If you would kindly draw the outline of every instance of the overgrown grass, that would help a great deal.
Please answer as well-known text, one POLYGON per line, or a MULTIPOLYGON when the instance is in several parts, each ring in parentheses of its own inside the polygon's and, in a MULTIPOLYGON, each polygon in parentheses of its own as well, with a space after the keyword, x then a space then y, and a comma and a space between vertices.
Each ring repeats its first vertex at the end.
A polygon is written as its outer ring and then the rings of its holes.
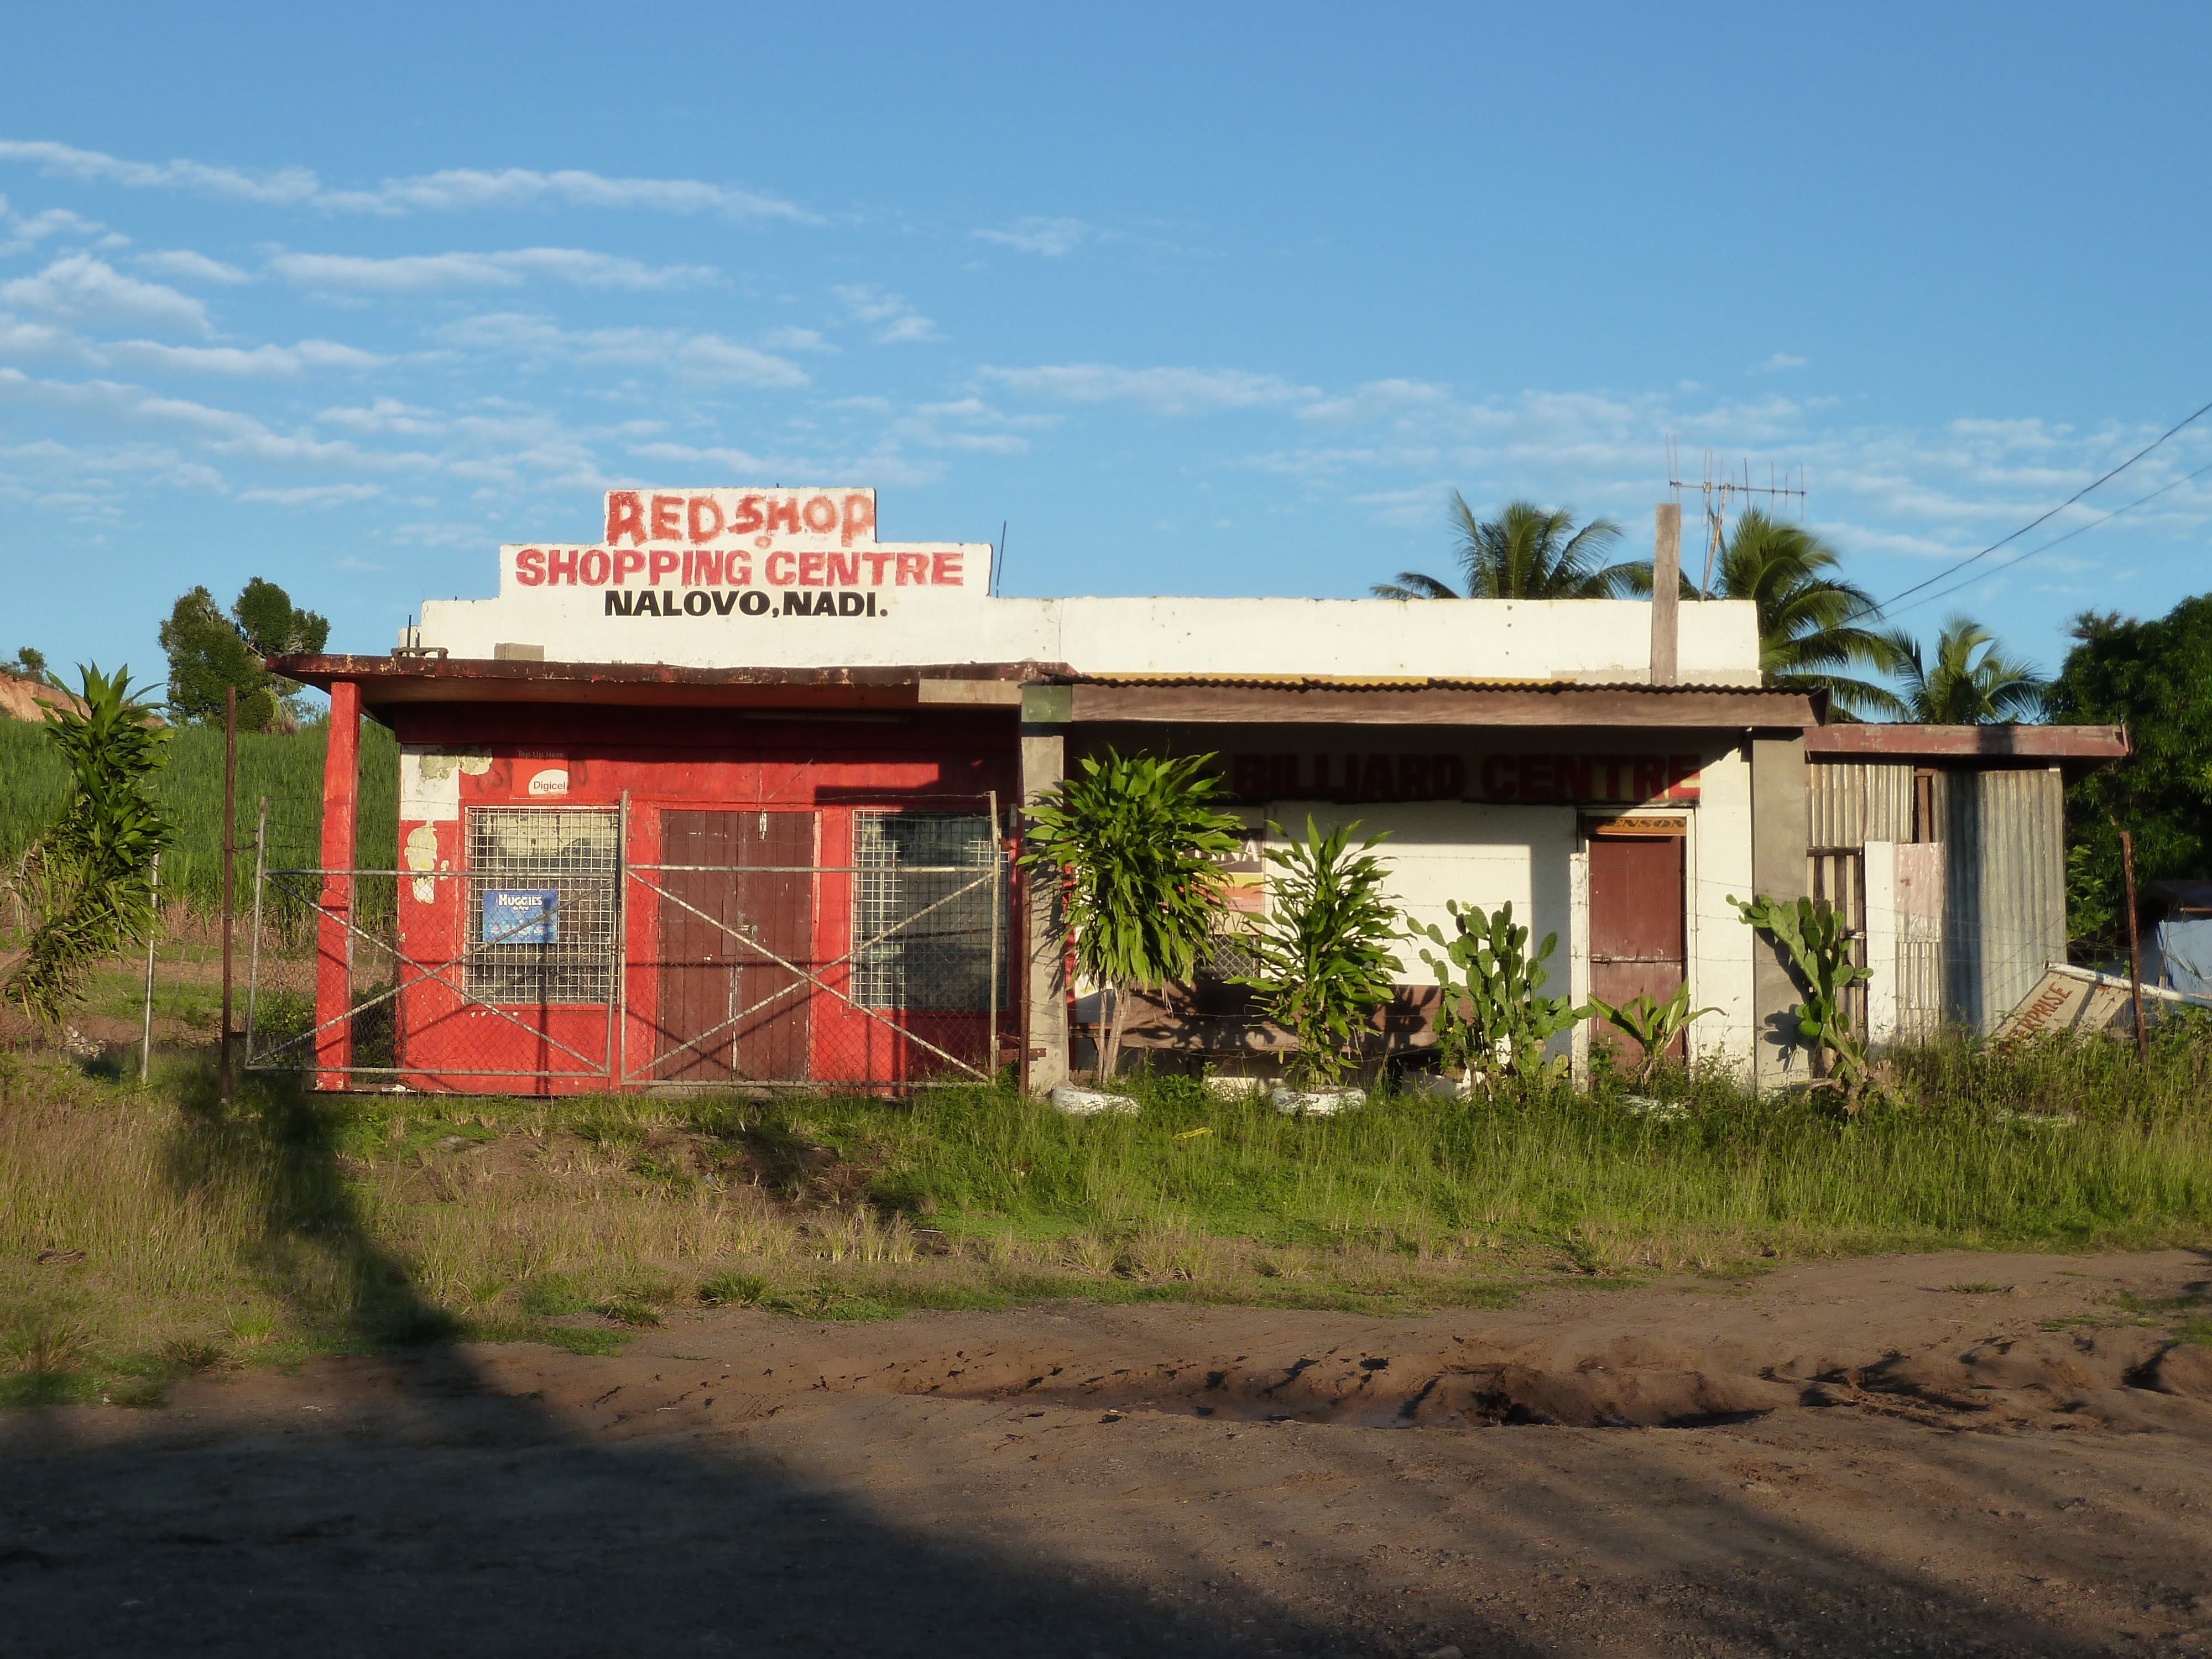
MULTIPOLYGON (((251 846, 260 797, 269 797, 269 863, 280 868, 319 866, 321 798, 327 726, 319 723, 290 736, 244 732, 239 739, 236 815, 240 855, 236 876, 243 902, 250 902, 252 873, 251 846)), ((182 896, 195 909, 211 910, 219 903, 223 738, 220 727, 189 726, 176 730, 166 744, 167 762, 152 780, 152 793, 179 838, 162 860, 164 896, 182 896)), ((0 867, 11 863, 52 823, 63 806, 69 775, 38 724, 0 719, 0 867)), ((387 728, 367 720, 362 726, 356 862, 363 867, 393 868, 397 851, 397 743, 387 728)))
POLYGON ((918 1307, 989 1307, 1041 1297, 1227 1302, 1393 1312, 1510 1303, 1532 1285, 1688 1271, 1731 1279, 1790 1258, 1890 1249, 2028 1246, 2073 1251, 2212 1239, 2212 1037, 2179 1024, 2162 1033, 2148 1073, 2118 1044, 2057 1042, 2008 1054, 1960 1046, 1899 1058, 1899 1106, 1844 1121, 1815 1101, 1750 1101, 1718 1079, 1675 1079, 1682 1116, 1635 1115, 1604 1094, 1454 1105, 1389 1097, 1336 1120, 1289 1119, 1180 1079, 1140 1081, 1141 1115, 1072 1121, 1000 1089, 939 1090, 913 1099, 591 1097, 555 1102, 304 1097, 256 1085, 227 1111, 215 1107, 200 1060, 175 1060, 156 1089, 134 1094, 49 1060, 0 1057, 0 1399, 154 1398, 166 1378, 209 1366, 447 1337, 532 1338, 596 1352, 711 1305, 751 1305, 808 1318, 874 1318, 918 1307), (37 1265, 40 1251, 81 1251, 82 1261, 37 1265))

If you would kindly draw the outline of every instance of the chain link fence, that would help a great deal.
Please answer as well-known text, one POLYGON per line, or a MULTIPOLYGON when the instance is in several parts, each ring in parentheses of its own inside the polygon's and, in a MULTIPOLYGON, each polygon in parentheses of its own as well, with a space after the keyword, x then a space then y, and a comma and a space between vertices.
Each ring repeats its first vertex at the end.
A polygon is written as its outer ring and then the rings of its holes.
POLYGON ((247 993, 248 1069, 311 1071, 320 1088, 512 1093, 744 1086, 902 1089, 931 1082, 988 1080, 1018 1051, 1009 843, 994 799, 939 808, 704 810, 506 806, 468 810, 460 826, 461 868, 347 869, 258 866, 252 892, 256 915, 289 918, 285 928, 257 928, 247 993))

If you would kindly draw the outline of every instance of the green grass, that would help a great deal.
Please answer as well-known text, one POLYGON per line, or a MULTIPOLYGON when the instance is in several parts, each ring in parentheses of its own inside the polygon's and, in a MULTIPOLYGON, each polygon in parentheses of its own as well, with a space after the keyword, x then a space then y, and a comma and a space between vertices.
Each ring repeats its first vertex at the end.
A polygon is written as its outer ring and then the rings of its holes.
MULTIPOLYGON (((1685 1114, 1662 1120, 1564 1091, 1515 1103, 1447 1104, 1385 1096, 1338 1119, 1284 1119, 1254 1100, 1218 1100, 1192 1079, 1139 1079, 1139 1115, 1071 1120, 999 1088, 941 1089, 908 1099, 588 1097, 559 1101, 300 1097, 254 1079, 227 1111, 210 1101, 204 1061, 173 1057, 143 1094, 50 1060, 0 1055, 0 1399, 149 1398, 194 1370, 460 1337, 540 1340, 594 1353, 721 1305, 830 1321, 892 1317, 912 1308, 993 1309, 1048 1297, 1346 1310, 1382 1315, 1509 1305, 1545 1284, 1626 1285, 1662 1273, 1741 1282, 1790 1260, 1882 1250, 2029 1248, 2071 1252, 2212 1242, 2212 1031, 2177 1024, 2160 1034, 2147 1073, 2118 1044, 2058 1042, 2008 1054, 1960 1046, 1897 1059, 1894 1106, 1847 1120, 1814 1101, 1746 1099, 1717 1079, 1672 1080, 1685 1114), (2003 1118, 2025 1101, 2057 1103, 2080 1120, 2060 1133, 2003 1118), (76 1265, 33 1266, 40 1249, 86 1251, 76 1265)), ((2203 1340, 2212 1326, 2194 1302, 2112 1313, 2203 1340)), ((1948 1288, 1978 1296, 2003 1287, 1967 1278, 1948 1288)))
MULTIPOLYGON (((321 798, 327 727, 318 723, 290 736, 243 732, 239 741, 235 830, 240 850, 236 875, 241 905, 251 903, 252 842, 260 797, 269 797, 269 862, 274 867, 314 867, 320 864, 321 798)), ((204 913, 217 908, 220 892, 223 735, 219 727, 177 728, 165 745, 166 762, 153 781, 152 792, 178 838, 161 862, 163 889, 204 913)), ((64 804, 69 776, 40 725, 0 719, 0 866, 13 860, 51 824, 64 804)), ((365 720, 362 731, 360 788, 356 858, 360 867, 392 868, 397 856, 397 741, 386 727, 365 720)))

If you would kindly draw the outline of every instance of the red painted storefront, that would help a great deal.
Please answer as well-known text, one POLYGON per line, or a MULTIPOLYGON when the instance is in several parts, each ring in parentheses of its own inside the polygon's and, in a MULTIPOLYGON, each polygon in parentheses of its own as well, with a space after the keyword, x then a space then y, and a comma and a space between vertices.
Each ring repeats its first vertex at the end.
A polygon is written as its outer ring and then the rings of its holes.
MULTIPOLYGON (((864 691, 788 699, 846 706, 788 708, 635 702, 636 688, 611 688, 602 702, 429 700, 419 685, 402 701, 370 702, 400 740, 405 766, 451 794, 432 812, 403 787, 398 878, 337 874, 349 860, 360 687, 333 677, 314 1060, 320 1087, 534 1094, 757 1081, 896 1086, 931 1075, 992 1074, 1017 1052, 1011 817, 1018 782, 1014 708, 921 709, 864 691), (869 929, 881 931, 885 858, 917 865, 949 838, 962 865, 957 874, 903 878, 905 907, 969 917, 952 963, 961 1006, 937 1008, 905 961, 854 954, 869 929), (507 923, 494 900, 554 892, 561 921, 547 939, 507 923), (395 892, 390 956, 368 948, 368 885, 383 878, 395 892), (374 1053, 355 1053, 358 1009, 380 994, 389 1012, 374 1053), (898 981, 871 993, 869 974, 898 981), (513 866, 517 844, 538 862, 513 866)), ((484 689, 447 683, 438 692, 471 698, 484 689)))

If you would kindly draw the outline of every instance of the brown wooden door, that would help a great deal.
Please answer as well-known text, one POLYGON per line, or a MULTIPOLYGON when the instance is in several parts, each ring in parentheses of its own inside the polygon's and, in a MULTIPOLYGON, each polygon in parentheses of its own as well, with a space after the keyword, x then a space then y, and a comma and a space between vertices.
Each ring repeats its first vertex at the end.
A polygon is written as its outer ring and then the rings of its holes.
POLYGON ((730 1080, 799 1081, 808 1075, 810 982, 795 969, 812 967, 815 823, 811 811, 750 811, 663 812, 661 864, 710 867, 664 870, 661 884, 675 902, 660 903, 660 969, 661 1079, 697 1082, 730 1080))
MULTIPOLYGON (((1686 973, 1685 840, 1671 835, 1593 835, 1589 842, 1590 969, 1592 994, 1618 1007, 1643 993, 1662 1003, 1682 984, 1686 973)), ((1594 1037, 1612 1042, 1625 1059, 1640 1058, 1632 1042, 1601 1018, 1591 1022, 1594 1037)), ((1669 1054, 1680 1059, 1684 1045, 1679 1037, 1669 1054)))

